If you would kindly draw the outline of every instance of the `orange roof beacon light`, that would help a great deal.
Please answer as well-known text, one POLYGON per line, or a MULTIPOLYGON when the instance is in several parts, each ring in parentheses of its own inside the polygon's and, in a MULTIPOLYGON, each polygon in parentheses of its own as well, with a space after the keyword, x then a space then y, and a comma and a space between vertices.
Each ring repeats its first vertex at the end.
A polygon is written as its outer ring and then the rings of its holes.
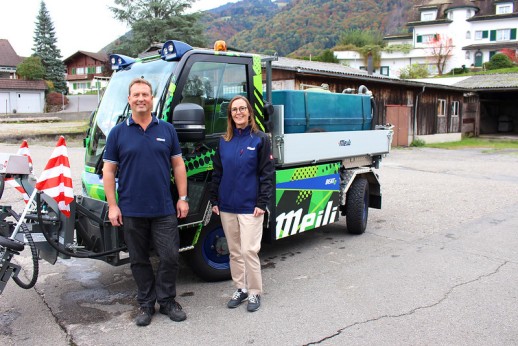
POLYGON ((226 42, 222 40, 219 40, 215 42, 214 47, 214 51, 227 51, 227 49, 226 42))

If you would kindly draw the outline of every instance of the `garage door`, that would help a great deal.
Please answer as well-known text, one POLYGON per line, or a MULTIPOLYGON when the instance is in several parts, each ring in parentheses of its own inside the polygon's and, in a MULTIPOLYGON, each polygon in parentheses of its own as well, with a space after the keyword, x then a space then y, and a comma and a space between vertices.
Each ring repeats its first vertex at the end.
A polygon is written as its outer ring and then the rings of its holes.
POLYGON ((9 100, 9 93, 0 93, 0 113, 4 113, 6 114, 11 112, 11 110, 9 100))
POLYGON ((18 113, 42 113, 42 108, 40 102, 40 94, 34 93, 18 93, 17 105, 18 109, 17 108, 18 113))

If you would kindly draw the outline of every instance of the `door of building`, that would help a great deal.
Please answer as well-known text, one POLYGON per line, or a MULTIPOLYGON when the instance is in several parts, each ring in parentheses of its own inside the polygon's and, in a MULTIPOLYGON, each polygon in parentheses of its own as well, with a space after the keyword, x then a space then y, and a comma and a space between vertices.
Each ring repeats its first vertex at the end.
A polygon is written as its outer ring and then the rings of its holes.
POLYGON ((409 124, 411 111, 411 107, 407 106, 399 105, 386 105, 386 116, 387 122, 393 125, 394 127, 393 129, 394 133, 392 142, 392 146, 408 146, 409 130, 409 124))
POLYGON ((482 52, 478 51, 475 54, 475 67, 482 67, 483 60, 483 56, 482 52))

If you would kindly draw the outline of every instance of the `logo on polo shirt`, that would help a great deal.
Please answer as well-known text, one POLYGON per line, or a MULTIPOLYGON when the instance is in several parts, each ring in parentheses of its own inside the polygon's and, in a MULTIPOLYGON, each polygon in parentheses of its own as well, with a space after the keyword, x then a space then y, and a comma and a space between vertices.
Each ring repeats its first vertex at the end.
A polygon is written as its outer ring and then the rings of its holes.
POLYGON ((163 138, 156 138, 157 141, 161 142, 165 142, 165 139, 163 138))

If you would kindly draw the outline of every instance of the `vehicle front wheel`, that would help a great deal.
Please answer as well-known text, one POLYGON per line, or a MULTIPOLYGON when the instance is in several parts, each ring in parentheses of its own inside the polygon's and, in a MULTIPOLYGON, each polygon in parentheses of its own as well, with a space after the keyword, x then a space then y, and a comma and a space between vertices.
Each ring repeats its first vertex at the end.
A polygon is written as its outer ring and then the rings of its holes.
POLYGON ((188 262, 195 274, 206 281, 219 281, 231 279, 229 260, 229 253, 226 238, 220 221, 219 216, 213 215, 211 220, 207 226, 203 227, 199 237, 198 241, 193 250, 187 253, 188 262))

